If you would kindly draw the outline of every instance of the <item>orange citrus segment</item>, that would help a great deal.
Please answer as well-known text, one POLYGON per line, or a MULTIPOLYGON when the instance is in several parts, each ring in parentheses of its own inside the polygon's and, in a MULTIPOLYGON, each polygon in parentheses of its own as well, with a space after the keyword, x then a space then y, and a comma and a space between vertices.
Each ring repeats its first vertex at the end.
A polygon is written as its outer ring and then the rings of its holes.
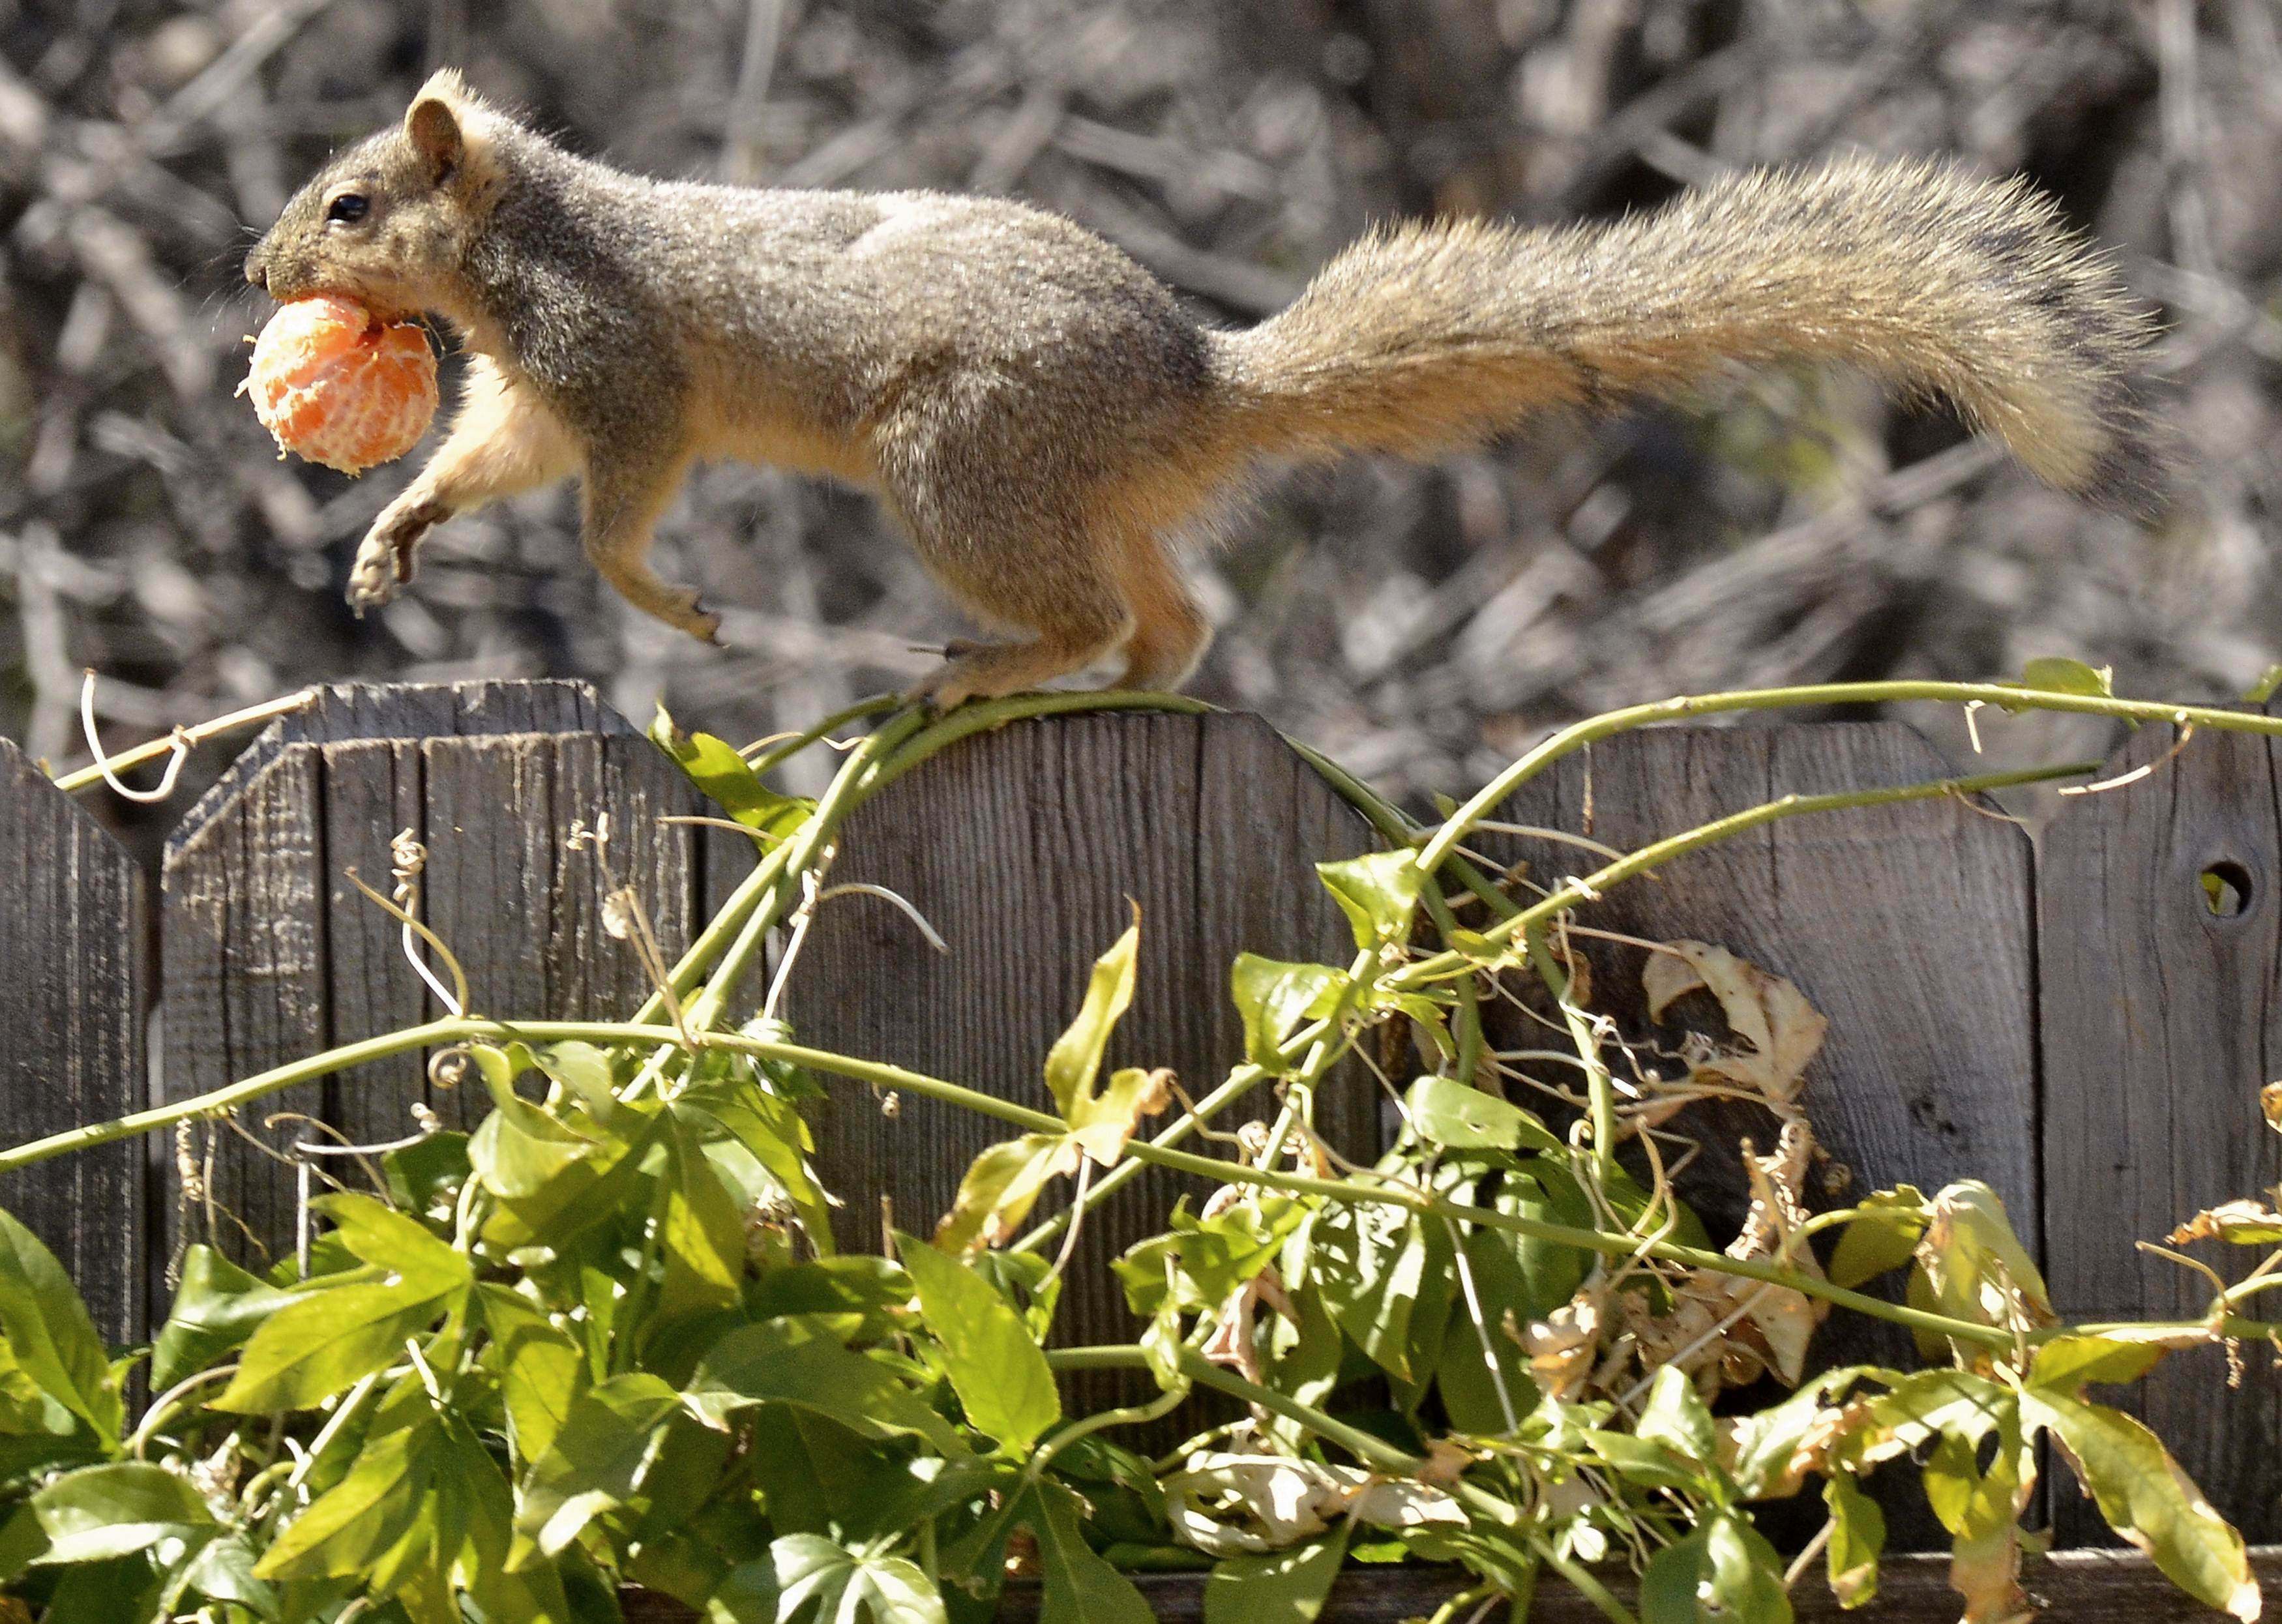
POLYGON ((282 449, 353 475, 406 454, 423 435, 438 407, 437 369, 424 332, 413 322, 377 322, 362 306, 335 296, 319 295, 286 303, 265 325, 255 344, 250 374, 238 391, 251 395, 257 416, 282 449))

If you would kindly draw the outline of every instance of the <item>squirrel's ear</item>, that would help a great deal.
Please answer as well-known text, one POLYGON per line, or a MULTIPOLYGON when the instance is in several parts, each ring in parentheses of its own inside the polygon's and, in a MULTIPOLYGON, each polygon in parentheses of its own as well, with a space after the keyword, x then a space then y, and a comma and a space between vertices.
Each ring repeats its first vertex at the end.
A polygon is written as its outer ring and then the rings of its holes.
POLYGON ((447 98, 424 90, 408 112, 405 128, 408 139, 426 167, 432 181, 439 184, 450 178, 463 164, 466 155, 466 141, 458 108, 447 98))

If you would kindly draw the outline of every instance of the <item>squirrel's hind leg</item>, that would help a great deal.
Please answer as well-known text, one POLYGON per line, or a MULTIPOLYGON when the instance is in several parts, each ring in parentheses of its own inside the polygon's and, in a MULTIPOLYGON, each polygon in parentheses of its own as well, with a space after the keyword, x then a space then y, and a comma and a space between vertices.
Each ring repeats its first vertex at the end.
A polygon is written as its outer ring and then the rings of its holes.
POLYGON ((932 534, 912 526, 921 557, 966 608, 989 625, 1036 632, 1031 641, 951 644, 943 664, 915 685, 911 695, 947 709, 971 697, 997 697, 1036 688, 1093 664, 1125 644, 1136 628, 1135 617, 1115 583, 1100 567, 1098 556, 1068 541, 1041 539, 1018 524, 1003 528, 982 545, 949 545, 940 533, 932 534))
POLYGON ((1214 629, 1168 548, 1154 535, 1143 535, 1129 540, 1118 559, 1122 593, 1134 616, 1134 628, 1125 645, 1125 666, 1111 686, 1123 688, 1172 691, 1181 687, 1198 666, 1211 641, 1214 629))

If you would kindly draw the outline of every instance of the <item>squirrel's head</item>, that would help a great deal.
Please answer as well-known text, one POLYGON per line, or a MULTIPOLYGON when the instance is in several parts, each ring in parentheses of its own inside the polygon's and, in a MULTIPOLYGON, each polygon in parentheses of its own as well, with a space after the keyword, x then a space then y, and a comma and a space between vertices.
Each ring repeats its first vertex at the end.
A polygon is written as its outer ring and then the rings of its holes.
POLYGON ((496 144, 506 119, 468 89, 456 70, 433 74, 416 95, 400 127, 383 130, 342 152, 292 198, 244 262, 247 279, 282 302, 323 292, 353 299, 385 318, 447 308, 469 243, 488 211, 499 181, 496 144))

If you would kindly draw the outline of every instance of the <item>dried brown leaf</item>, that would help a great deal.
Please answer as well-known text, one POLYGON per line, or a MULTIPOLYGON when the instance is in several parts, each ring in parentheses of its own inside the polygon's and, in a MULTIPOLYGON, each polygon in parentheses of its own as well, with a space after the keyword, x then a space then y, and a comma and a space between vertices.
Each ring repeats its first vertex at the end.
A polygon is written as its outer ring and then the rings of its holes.
POLYGON ((1828 1023, 1792 983, 1766 972, 1720 947, 1688 939, 1666 943, 1669 952, 1649 955, 1642 975, 1651 1019, 1661 1019, 1672 1003, 1690 991, 1707 991, 1718 1000, 1732 1035, 1742 1045, 1690 1062, 1694 1077, 1722 1079, 1758 1092, 1773 1101, 1787 1104, 1797 1098, 1805 1068, 1821 1047, 1828 1023))

